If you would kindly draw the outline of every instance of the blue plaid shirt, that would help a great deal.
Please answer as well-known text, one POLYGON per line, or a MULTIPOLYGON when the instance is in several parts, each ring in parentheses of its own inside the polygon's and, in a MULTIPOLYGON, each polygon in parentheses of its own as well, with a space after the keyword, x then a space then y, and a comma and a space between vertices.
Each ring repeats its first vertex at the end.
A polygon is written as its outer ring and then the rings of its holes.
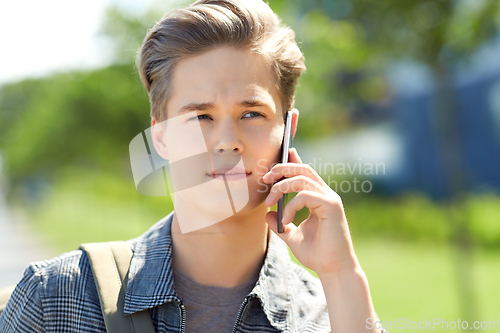
MULTIPOLYGON (((29 264, 22 279, 16 287, 0 319, 0 333, 67 332, 106 332, 99 301, 89 261, 85 253, 79 250, 64 254, 54 259, 29 264)), ((325 297, 320 281, 290 259, 287 246, 278 236, 271 232, 267 254, 256 284, 242 303, 234 328, 234 332, 331 332, 325 297)), ((175 294, 171 263, 172 255, 171 246, 172 242, 171 235, 172 212, 139 237, 129 241, 134 253, 131 262, 124 311, 126 315, 149 308, 156 332, 183 332, 184 328, 185 314, 181 299, 175 294)))

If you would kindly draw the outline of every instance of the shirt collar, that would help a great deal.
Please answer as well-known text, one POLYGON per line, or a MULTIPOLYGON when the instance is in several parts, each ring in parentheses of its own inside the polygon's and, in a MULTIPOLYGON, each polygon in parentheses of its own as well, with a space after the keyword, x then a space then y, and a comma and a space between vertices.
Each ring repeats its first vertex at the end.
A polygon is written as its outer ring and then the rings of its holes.
POLYGON ((289 265, 291 261, 287 245, 282 239, 269 229, 270 236, 265 260, 261 269, 255 286, 248 296, 252 297, 255 296, 259 298, 263 309, 270 323, 279 330, 285 330, 286 326, 286 320, 289 316, 291 297, 291 285, 288 280, 289 274, 292 269, 289 265))
MULTIPOLYGON (((172 255, 171 247, 172 243, 171 232, 171 226, 174 212, 172 212, 162 219, 141 236, 132 241, 134 248, 134 252, 131 262, 128 278, 128 285, 125 299, 124 314, 128 315, 132 313, 155 307, 170 301, 179 300, 174 290, 172 269, 171 265, 172 255)), ((284 327, 290 301, 290 291, 287 282, 287 273, 291 269, 287 267, 291 261, 287 245, 269 229, 270 235, 266 256, 256 284, 248 296, 257 297, 261 300, 262 307, 271 324, 277 328, 284 327)))
POLYGON ((128 275, 128 284, 125 298, 124 311, 125 315, 151 308, 173 300, 178 300, 174 290, 171 264, 172 256, 171 247, 172 243, 170 227, 172 222, 173 212, 172 212, 154 225, 144 234, 132 241, 134 248, 134 253, 131 262, 128 275))

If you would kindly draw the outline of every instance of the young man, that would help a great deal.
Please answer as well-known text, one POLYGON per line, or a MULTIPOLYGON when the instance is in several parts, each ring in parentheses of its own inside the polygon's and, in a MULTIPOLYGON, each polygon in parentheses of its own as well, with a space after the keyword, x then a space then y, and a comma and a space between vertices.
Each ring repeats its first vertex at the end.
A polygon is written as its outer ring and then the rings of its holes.
MULTIPOLYGON (((286 112, 293 113, 292 134, 297 130, 298 112, 292 109, 296 81, 304 68, 303 57, 294 40, 293 31, 282 26, 270 8, 260 0, 200 0, 187 8, 169 12, 147 35, 139 56, 139 70, 151 100, 152 138, 157 152, 170 162, 175 188, 174 210, 142 236, 129 242, 134 253, 130 264, 124 311, 125 315, 148 309, 157 332, 378 332, 367 328, 367 319, 376 320, 366 277, 355 256, 341 200, 309 165, 302 164, 296 149, 289 152, 289 164, 279 164, 286 112), (281 194, 299 192, 286 206, 283 217, 284 233, 277 234, 277 214, 268 208, 276 204, 281 194), (309 207, 310 216, 296 228, 291 222, 296 211, 304 207, 309 207), (317 272, 319 281, 290 260, 287 245, 303 265, 317 272)), ((0 321, 0 332, 106 332, 88 258, 82 251, 75 251, 51 260, 31 264, 14 292, 0 321)))

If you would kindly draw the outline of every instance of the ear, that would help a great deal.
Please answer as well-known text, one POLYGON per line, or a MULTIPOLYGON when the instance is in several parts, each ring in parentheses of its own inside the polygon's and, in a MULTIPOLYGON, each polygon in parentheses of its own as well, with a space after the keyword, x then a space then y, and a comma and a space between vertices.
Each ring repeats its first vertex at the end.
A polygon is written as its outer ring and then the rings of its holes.
POLYGON ((165 138, 166 122, 157 122, 155 118, 152 117, 151 122, 151 134, 154 146, 159 155, 163 158, 167 160, 169 159, 168 157, 167 148, 165 142, 165 138))
POLYGON ((292 123, 291 127, 292 139, 294 138, 297 128, 298 124, 299 113, 298 109, 294 108, 288 112, 292 112, 292 123))

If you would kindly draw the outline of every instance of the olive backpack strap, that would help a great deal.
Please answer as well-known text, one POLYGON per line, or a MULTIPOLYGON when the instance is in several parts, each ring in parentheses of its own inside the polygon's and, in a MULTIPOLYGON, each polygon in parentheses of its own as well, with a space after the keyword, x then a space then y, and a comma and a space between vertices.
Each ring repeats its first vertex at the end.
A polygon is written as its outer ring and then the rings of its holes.
POLYGON ((83 244, 79 247, 86 252, 90 261, 95 282, 107 331, 109 333, 155 333, 149 310, 140 311, 127 316, 123 315, 126 289, 128 278, 128 271, 133 253, 130 247, 126 242, 120 241, 100 243, 89 243, 83 244))

